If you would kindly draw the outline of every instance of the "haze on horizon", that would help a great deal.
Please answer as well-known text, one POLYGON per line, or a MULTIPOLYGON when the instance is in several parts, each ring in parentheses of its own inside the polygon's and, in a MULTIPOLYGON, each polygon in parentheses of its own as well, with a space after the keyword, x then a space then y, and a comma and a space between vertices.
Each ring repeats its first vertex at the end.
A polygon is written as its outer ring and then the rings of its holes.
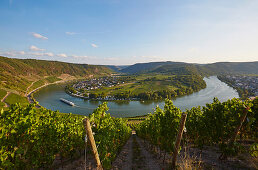
POLYGON ((196 1, 188 0, 183 1, 177 0, 132 0, 128 1, 122 0, 78 0, 74 1, 70 0, 46 0, 42 1, 28 0, 1 0, 0 3, 0 56, 19 58, 30 58, 46 60, 55 60, 76 63, 124 65, 132 64, 141 62, 166 61, 178 61, 194 63, 210 63, 224 61, 258 61, 258 0, 200 0, 196 1))

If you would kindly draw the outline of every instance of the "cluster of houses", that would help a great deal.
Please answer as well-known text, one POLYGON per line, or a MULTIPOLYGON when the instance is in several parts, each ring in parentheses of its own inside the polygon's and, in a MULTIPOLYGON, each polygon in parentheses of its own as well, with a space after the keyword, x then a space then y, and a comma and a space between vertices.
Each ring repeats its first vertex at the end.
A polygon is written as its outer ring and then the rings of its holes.
POLYGON ((98 89, 102 87, 112 87, 116 85, 122 84, 125 82, 121 81, 118 81, 120 80, 116 77, 103 77, 101 78, 96 78, 84 81, 79 82, 73 85, 73 88, 77 91, 79 91, 81 89, 87 90, 91 90, 98 89))
POLYGON ((235 87, 241 88, 242 89, 246 89, 250 91, 256 96, 258 96, 258 76, 237 76, 227 75, 226 78, 232 82, 232 86, 235 87))
MULTIPOLYGON (((99 96, 91 97, 89 91, 91 90, 98 89, 104 87, 112 87, 120 84, 124 84, 124 81, 115 76, 111 76, 113 77, 108 77, 96 78, 84 81, 81 81, 72 85, 72 88, 76 91, 74 92, 68 92, 69 94, 73 96, 82 98, 86 99, 93 98, 96 100, 121 100, 123 99, 119 99, 113 96, 99 96)), ((123 100, 127 100, 129 99, 125 99, 123 100)))

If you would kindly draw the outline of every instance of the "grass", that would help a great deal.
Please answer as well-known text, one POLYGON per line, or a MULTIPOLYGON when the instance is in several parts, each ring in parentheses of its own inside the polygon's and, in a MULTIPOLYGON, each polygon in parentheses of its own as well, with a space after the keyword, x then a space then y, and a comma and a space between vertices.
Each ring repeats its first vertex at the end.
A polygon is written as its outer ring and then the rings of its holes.
MULTIPOLYGON (((2 100, 2 99, 7 93, 5 90, 1 89, 0 90, 0 100, 2 100)), ((0 104, 0 106, 1 106, 1 105, 0 104)))
POLYGON ((24 106, 25 105, 29 104, 29 103, 26 97, 21 96, 13 93, 12 93, 10 94, 9 94, 7 98, 6 97, 5 102, 9 105, 17 103, 19 103, 24 106))
POLYGON ((62 80, 63 79, 58 78, 55 76, 52 76, 45 78, 46 81, 50 83, 54 83, 54 82, 62 80))
POLYGON ((0 102, 0 112, 2 108, 4 109, 5 104, 2 102, 0 102))
POLYGON ((29 91, 30 91, 44 85, 45 84, 45 80, 43 79, 41 80, 39 80, 34 83, 30 88, 29 91))

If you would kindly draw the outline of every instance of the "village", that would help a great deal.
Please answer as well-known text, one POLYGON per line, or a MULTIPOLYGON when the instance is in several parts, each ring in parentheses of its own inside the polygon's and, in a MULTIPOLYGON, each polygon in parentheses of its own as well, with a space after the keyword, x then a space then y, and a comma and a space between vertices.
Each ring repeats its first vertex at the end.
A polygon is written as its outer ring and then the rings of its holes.
POLYGON ((254 96, 258 96, 258 76, 249 76, 227 75, 226 77, 230 82, 232 86, 232 87, 237 88, 241 88, 241 89, 250 91, 253 95, 254 96))
POLYGON ((113 76, 111 77, 106 77, 96 78, 84 81, 79 82, 73 85, 73 87, 76 91, 80 91, 80 89, 89 90, 98 89, 104 87, 112 87, 116 85, 123 84, 124 82, 125 81, 121 81, 118 77, 113 76))
POLYGON ((72 85, 67 91, 70 95, 86 99, 103 100, 137 100, 137 98, 127 98, 129 97, 120 98, 113 96, 103 94, 99 95, 98 95, 94 93, 89 93, 89 91, 99 89, 105 87, 111 87, 123 84, 126 82, 124 81, 129 79, 127 78, 122 78, 118 76, 113 76, 109 77, 104 77, 91 79, 89 80, 81 81, 72 85))

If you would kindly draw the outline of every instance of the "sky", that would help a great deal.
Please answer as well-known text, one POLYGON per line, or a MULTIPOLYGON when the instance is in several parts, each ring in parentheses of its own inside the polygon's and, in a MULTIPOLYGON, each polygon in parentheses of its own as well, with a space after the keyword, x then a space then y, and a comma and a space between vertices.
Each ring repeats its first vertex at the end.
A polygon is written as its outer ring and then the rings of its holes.
POLYGON ((258 61, 258 0, 0 0, 0 55, 15 58, 30 58, 48 60, 53 60, 76 63, 106 65, 127 65, 137 63, 160 61, 178 61, 192 63, 209 63, 225 61, 258 61))

